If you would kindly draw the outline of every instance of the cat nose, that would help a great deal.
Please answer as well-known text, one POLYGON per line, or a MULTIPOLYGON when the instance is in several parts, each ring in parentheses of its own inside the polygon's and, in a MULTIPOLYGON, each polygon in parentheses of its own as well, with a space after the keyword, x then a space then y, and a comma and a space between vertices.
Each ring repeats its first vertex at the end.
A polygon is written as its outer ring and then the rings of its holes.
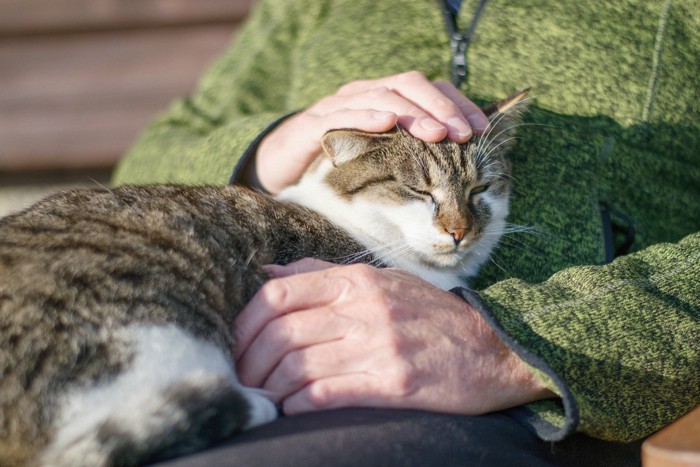
POLYGON ((466 233, 466 229, 464 228, 448 228, 447 230, 449 234, 451 234, 453 238, 456 245, 460 243, 460 242, 464 237, 466 233))

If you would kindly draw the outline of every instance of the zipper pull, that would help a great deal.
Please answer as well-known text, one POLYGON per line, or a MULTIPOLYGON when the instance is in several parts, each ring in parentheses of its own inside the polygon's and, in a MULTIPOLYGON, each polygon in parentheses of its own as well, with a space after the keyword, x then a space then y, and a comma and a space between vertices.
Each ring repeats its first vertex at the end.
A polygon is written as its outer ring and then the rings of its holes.
POLYGON ((469 40, 467 36, 461 33, 455 32, 450 37, 450 46, 452 54, 451 65, 452 84, 459 89, 468 76, 469 71, 466 56, 469 40))

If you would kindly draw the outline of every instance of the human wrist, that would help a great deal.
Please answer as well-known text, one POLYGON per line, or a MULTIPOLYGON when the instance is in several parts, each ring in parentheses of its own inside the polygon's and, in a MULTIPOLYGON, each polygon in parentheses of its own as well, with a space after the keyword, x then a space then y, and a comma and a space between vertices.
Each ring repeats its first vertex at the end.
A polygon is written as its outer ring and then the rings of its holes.
POLYGON ((229 184, 238 184, 251 187, 263 191, 270 191, 258 177, 260 172, 258 165, 259 160, 260 148, 264 141, 267 140, 269 135, 273 134, 277 127, 299 112, 295 111, 284 115, 271 123, 262 131, 258 135, 248 146, 239 159, 229 180, 229 184))
POLYGON ((550 389, 543 381, 538 378, 532 368, 528 365, 512 350, 507 349, 506 366, 510 372, 510 386, 520 388, 518 395, 521 399, 517 405, 520 405, 545 399, 557 397, 557 394, 550 389))
POLYGON ((485 363, 491 370, 484 368, 484 375, 488 375, 484 381, 483 404, 482 413, 486 413, 506 409, 557 396, 549 388, 538 379, 532 370, 499 336, 479 312, 468 305, 473 314, 472 328, 476 337, 482 339, 490 356, 486 358, 485 363))
POLYGON ((480 391, 482 398, 482 410, 478 413, 485 413, 512 408, 548 398, 559 397, 557 393, 551 390, 552 387, 560 388, 562 386, 553 383, 549 376, 548 367, 526 348, 509 336, 494 318, 488 306, 475 291, 459 287, 450 291, 464 300, 469 312, 471 334, 486 344, 487 355, 483 362, 486 366, 482 367, 484 377, 480 391))
POLYGON ((275 167, 266 167, 265 163, 270 161, 269 153, 275 148, 279 151, 280 146, 281 147, 275 132, 272 132, 263 138, 258 146, 256 153, 248 170, 248 175, 250 179, 255 181, 256 185, 263 190, 269 193, 275 194, 279 192, 281 188, 275 186, 271 186, 267 179, 270 173, 274 173, 275 167))

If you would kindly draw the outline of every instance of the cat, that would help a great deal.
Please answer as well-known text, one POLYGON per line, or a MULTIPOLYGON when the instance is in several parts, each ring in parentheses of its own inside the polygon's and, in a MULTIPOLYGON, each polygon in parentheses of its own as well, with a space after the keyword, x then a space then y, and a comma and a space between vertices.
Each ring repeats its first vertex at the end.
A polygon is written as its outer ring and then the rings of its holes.
POLYGON ((233 356, 232 319, 268 278, 264 264, 285 264, 309 256, 339 263, 359 262, 405 269, 446 290, 464 284, 489 257, 504 228, 510 190, 510 163, 506 157, 518 118, 514 110, 527 92, 521 92, 485 109, 491 122, 488 132, 461 145, 453 142, 424 143, 400 128, 382 135, 335 129, 322 138, 326 157, 318 158, 298 184, 287 189, 275 199, 242 187, 129 186, 65 191, 48 197, 22 212, 0 219, 0 465, 100 466, 142 464, 199 450, 236 432, 275 419, 278 409, 260 390, 243 387, 236 378, 233 356))

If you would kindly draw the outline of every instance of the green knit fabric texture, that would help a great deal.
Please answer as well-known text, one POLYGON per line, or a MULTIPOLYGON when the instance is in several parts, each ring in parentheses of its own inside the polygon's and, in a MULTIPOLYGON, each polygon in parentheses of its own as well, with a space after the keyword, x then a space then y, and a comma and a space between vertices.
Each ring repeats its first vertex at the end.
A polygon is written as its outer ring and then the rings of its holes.
MULTIPOLYGON (((533 97, 513 155, 515 180, 510 222, 531 227, 528 232, 508 235, 474 285, 510 344, 540 358, 547 368, 536 372, 559 394, 570 394, 569 406, 550 400, 526 407, 534 417, 558 427, 573 426, 578 430, 607 440, 630 441, 646 436, 700 404, 700 233, 700 67, 700 0, 605 0, 552 2, 491 0, 481 16, 468 55, 470 74, 463 91, 478 102, 487 103, 531 85, 533 97), (610 211, 614 233, 634 226, 635 238, 630 254, 607 264, 601 206, 610 211)), ((251 141, 274 120, 334 92, 347 81, 380 77, 414 69, 433 79, 449 79, 450 46, 437 0, 262 0, 229 50, 206 73, 195 95, 177 102, 145 131, 115 172, 115 183, 226 184, 236 163, 251 141)), ((464 0, 458 20, 461 29, 469 24, 479 0, 464 0)), ((611 238, 619 246, 626 238, 616 233, 611 238)))

